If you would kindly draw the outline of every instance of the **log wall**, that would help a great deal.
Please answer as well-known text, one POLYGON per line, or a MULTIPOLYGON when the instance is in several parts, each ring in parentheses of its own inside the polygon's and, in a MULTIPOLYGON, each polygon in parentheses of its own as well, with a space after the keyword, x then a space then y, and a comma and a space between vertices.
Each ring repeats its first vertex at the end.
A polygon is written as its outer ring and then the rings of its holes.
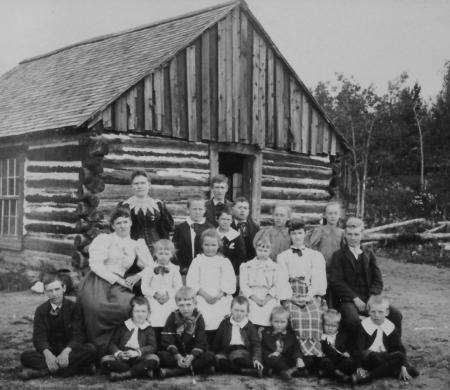
POLYGON ((292 219, 300 219, 309 224, 316 224, 323 215, 324 208, 330 197, 329 187, 332 176, 332 167, 327 158, 300 156, 274 150, 265 150, 263 156, 261 199, 261 225, 271 224, 272 220, 271 216, 272 208, 276 203, 285 203, 292 207, 292 219))
POLYGON ((240 7, 236 7, 222 20, 207 30, 192 44, 179 52, 175 57, 131 88, 103 111, 101 117, 105 129, 123 132, 137 132, 160 135, 192 141, 236 142, 281 150, 313 155, 334 155, 342 148, 335 132, 303 84, 289 67, 259 26, 240 7))
POLYGON ((73 240, 76 232, 75 225, 78 219, 76 212, 77 202, 77 192, 79 184, 79 173, 83 151, 77 139, 69 140, 49 141, 45 144, 30 145, 26 153, 24 177, 25 181, 24 190, 24 215, 23 228, 24 237, 23 248, 37 250, 71 255, 73 248, 73 240))
POLYGON ((206 197, 209 192, 209 182, 210 178, 208 145, 203 143, 192 143, 159 137, 145 137, 134 135, 106 134, 102 136, 109 142, 109 153, 104 156, 103 164, 104 170, 102 176, 106 188, 98 196, 100 200, 98 210, 108 215, 120 201, 128 199, 132 195, 130 179, 133 170, 144 169, 147 173, 151 181, 151 195, 155 198, 164 200, 168 209, 173 216, 176 223, 183 221, 187 215, 186 199, 190 196, 197 194, 206 197))

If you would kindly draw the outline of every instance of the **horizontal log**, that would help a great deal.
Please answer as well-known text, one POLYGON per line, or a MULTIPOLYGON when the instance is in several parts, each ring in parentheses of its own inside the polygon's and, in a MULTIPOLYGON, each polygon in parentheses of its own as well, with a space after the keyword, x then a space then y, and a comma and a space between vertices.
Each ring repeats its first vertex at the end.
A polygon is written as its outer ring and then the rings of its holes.
POLYGON ((280 166, 276 167, 267 166, 263 165, 262 172, 263 175, 268 175, 286 177, 301 178, 322 179, 326 179, 331 180, 331 172, 314 170, 302 168, 296 168, 280 166))
POLYGON ((390 229, 400 227, 411 225, 413 224, 426 223, 426 220, 423 218, 419 218, 415 219, 392 223, 367 229, 365 229, 365 234, 375 233, 376 232, 390 229))
POLYGON ((280 167, 293 168, 297 168, 314 172, 320 172, 326 174, 332 174, 332 168, 330 167, 326 167, 315 165, 290 162, 284 162, 278 161, 274 162, 264 161, 264 166, 271 167, 280 167))
POLYGON ((44 173, 55 173, 53 172, 62 173, 74 173, 78 172, 79 168, 79 167, 75 165, 73 166, 61 166, 55 165, 51 166, 43 165, 45 166, 39 165, 31 165, 33 164, 31 161, 30 163, 31 164, 27 165, 27 172, 44 173))
POLYGON ((88 157, 82 161, 82 166, 90 170, 92 173, 97 175, 102 173, 103 171, 103 157, 96 156, 98 157, 88 157))
POLYGON ((23 246, 25 250, 26 249, 35 251, 48 252, 66 255, 72 255, 73 251, 73 245, 69 243, 63 242, 60 240, 51 240, 44 238, 29 237, 25 236, 23 242, 24 242, 23 246))
MULTIPOLYGON (((74 197, 62 195, 47 195, 36 194, 32 195, 26 195, 25 198, 26 201, 32 203, 46 203, 51 202, 64 205, 70 204, 71 205, 75 205, 78 201, 78 199, 74 197)), ((63 206, 66 207, 68 206, 63 206)))
POLYGON ((64 222, 71 223, 75 223, 78 219, 78 217, 74 211, 67 211, 63 210, 59 211, 54 210, 54 211, 25 211, 25 217, 30 220, 49 221, 64 222))
POLYGON ((92 241, 92 240, 89 236, 83 235, 77 235, 74 239, 74 247, 78 250, 79 250, 90 244, 92 241))
POLYGON ((202 151, 208 154, 208 144, 206 143, 182 141, 165 137, 143 136, 137 136, 119 135, 111 133, 102 135, 109 141, 110 153, 114 149, 116 145, 121 145, 133 147, 137 147, 156 148, 160 147, 165 148, 177 148, 183 150, 188 146, 191 150, 202 151))
POLYGON ((408 234, 402 233, 377 233, 365 234, 362 241, 377 241, 408 240, 412 241, 416 239, 419 241, 447 240, 450 240, 450 233, 423 233, 408 234))
MULTIPOLYGON (((153 185, 196 186, 209 186, 209 172, 204 170, 197 172, 195 172, 200 170, 177 169, 175 170, 165 169, 147 169, 146 172, 152 184, 153 185)), ((107 169, 102 177, 106 184, 111 184, 130 185, 130 180, 133 170, 117 169, 107 169)))
POLYGON ((111 152, 112 155, 128 155, 132 157, 148 157, 149 160, 152 159, 168 158, 172 159, 176 158, 195 159, 208 159, 208 154, 190 149, 189 144, 186 144, 183 149, 172 149, 167 146, 163 148, 145 147, 132 147, 115 148, 111 152))
POLYGON ((53 233, 54 234, 71 234, 76 233, 75 227, 72 227, 64 225, 39 223, 26 223, 25 226, 25 230, 31 232, 53 233))
POLYGON ((262 175, 262 187, 272 187, 295 188, 307 188, 328 189, 329 187, 330 181, 327 179, 322 180, 318 179, 304 178, 300 178, 284 177, 278 176, 262 175))
POLYGON ((66 190, 69 188, 77 188, 79 183, 78 180, 69 180, 53 179, 47 178, 49 179, 34 180, 30 180, 26 179, 26 186, 32 188, 40 188, 48 190, 49 187, 55 189, 59 189, 60 192, 62 189, 66 190))
POLYGON ((34 161, 81 161, 83 157, 83 150, 80 146, 76 145, 66 145, 64 146, 46 147, 30 150, 27 153, 27 159, 34 161))
POLYGON ((101 177, 97 176, 92 176, 83 183, 84 187, 90 192, 94 194, 97 194, 102 192, 105 188, 105 183, 101 177))
POLYGON ((296 163, 308 165, 320 166, 326 168, 328 168, 332 165, 328 162, 326 162, 315 159, 309 157, 287 152, 263 151, 263 159, 266 164, 272 165, 283 164, 284 162, 291 163, 296 163))
POLYGON ((139 156, 133 157, 129 155, 109 155, 105 157, 104 166, 106 168, 118 168, 134 170, 135 169, 160 168, 195 169, 209 169, 209 160, 196 158, 181 158, 165 159, 164 157, 158 158, 153 158, 146 156, 139 156))
MULTIPOLYGON (((314 224, 318 224, 323 216, 323 214, 305 214, 307 213, 301 214, 293 213, 291 219, 292 220, 300 220, 304 223, 313 225, 314 224)), ((261 226, 273 226, 273 217, 270 215, 266 214, 262 214, 260 218, 260 222, 261 226)))
POLYGON ((261 193, 261 197, 265 199, 284 200, 311 200, 324 201, 330 199, 330 193, 327 191, 319 189, 307 189, 272 187, 263 187, 261 193))
MULTIPOLYGON (((316 202, 294 201, 289 201, 289 205, 292 211, 296 213, 323 213, 327 202, 316 202)), ((278 201, 269 200, 267 199, 261 199, 261 213, 265 214, 265 213, 269 214, 272 213, 273 207, 278 201)))
MULTIPOLYGON (((209 192, 209 187, 191 186, 155 186, 157 185, 151 187, 150 193, 152 197, 165 201, 185 201, 190 197, 194 195, 199 195, 205 197, 209 192)), ((131 196, 131 191, 130 186, 111 184, 106 184, 105 189, 100 195, 99 193, 100 202, 107 201, 113 201, 118 203, 127 199, 131 196)))

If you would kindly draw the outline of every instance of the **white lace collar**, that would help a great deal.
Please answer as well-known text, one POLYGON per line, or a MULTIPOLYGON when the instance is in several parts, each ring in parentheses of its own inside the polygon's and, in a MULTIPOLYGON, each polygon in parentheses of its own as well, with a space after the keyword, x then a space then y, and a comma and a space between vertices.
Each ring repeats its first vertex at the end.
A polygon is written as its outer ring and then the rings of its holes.
POLYGON ((156 212, 154 211, 159 211, 159 207, 157 202, 158 201, 148 196, 144 198, 139 198, 135 196, 132 196, 124 202, 124 204, 128 204, 130 208, 130 210, 134 210, 136 214, 137 214, 141 209, 145 215, 149 210, 152 213, 156 212))
POLYGON ((234 229, 230 227, 229 231, 227 232, 221 232, 218 227, 217 230, 218 234, 219 233, 220 238, 221 238, 225 237, 230 241, 234 239, 240 235, 239 232, 234 229))
POLYGON ((388 336, 389 335, 394 331, 395 327, 395 326, 387 317, 381 325, 376 325, 369 316, 361 322, 361 324, 366 332, 370 335, 371 335, 379 328, 381 328, 384 333, 388 336))
POLYGON ((131 318, 130 318, 124 322, 125 325, 130 332, 136 328, 137 328, 142 330, 145 329, 150 326, 150 323, 148 321, 144 321, 144 323, 138 326, 135 324, 131 318))

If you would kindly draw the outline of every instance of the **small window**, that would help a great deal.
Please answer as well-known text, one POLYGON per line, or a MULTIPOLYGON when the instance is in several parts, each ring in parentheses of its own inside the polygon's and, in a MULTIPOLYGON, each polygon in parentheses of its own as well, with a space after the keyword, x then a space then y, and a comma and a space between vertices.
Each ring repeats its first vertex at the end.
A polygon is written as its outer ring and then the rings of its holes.
POLYGON ((22 197, 23 165, 20 158, 13 157, 0 159, 0 247, 6 248, 17 249, 21 247, 22 230, 22 197))

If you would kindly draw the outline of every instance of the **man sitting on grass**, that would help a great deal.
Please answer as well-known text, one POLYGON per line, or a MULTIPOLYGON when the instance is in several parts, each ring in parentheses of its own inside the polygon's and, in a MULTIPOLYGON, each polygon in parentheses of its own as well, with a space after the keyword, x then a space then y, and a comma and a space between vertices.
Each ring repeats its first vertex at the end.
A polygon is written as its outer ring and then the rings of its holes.
POLYGON ((44 291, 49 299, 36 309, 34 318, 33 339, 35 350, 26 351, 21 354, 21 362, 24 368, 19 376, 24 380, 52 375, 67 377, 79 372, 92 373, 95 369, 93 364, 96 357, 96 348, 91 344, 85 344, 86 340, 80 308, 73 302, 64 297, 65 286, 57 274, 47 274, 43 279, 44 291))

